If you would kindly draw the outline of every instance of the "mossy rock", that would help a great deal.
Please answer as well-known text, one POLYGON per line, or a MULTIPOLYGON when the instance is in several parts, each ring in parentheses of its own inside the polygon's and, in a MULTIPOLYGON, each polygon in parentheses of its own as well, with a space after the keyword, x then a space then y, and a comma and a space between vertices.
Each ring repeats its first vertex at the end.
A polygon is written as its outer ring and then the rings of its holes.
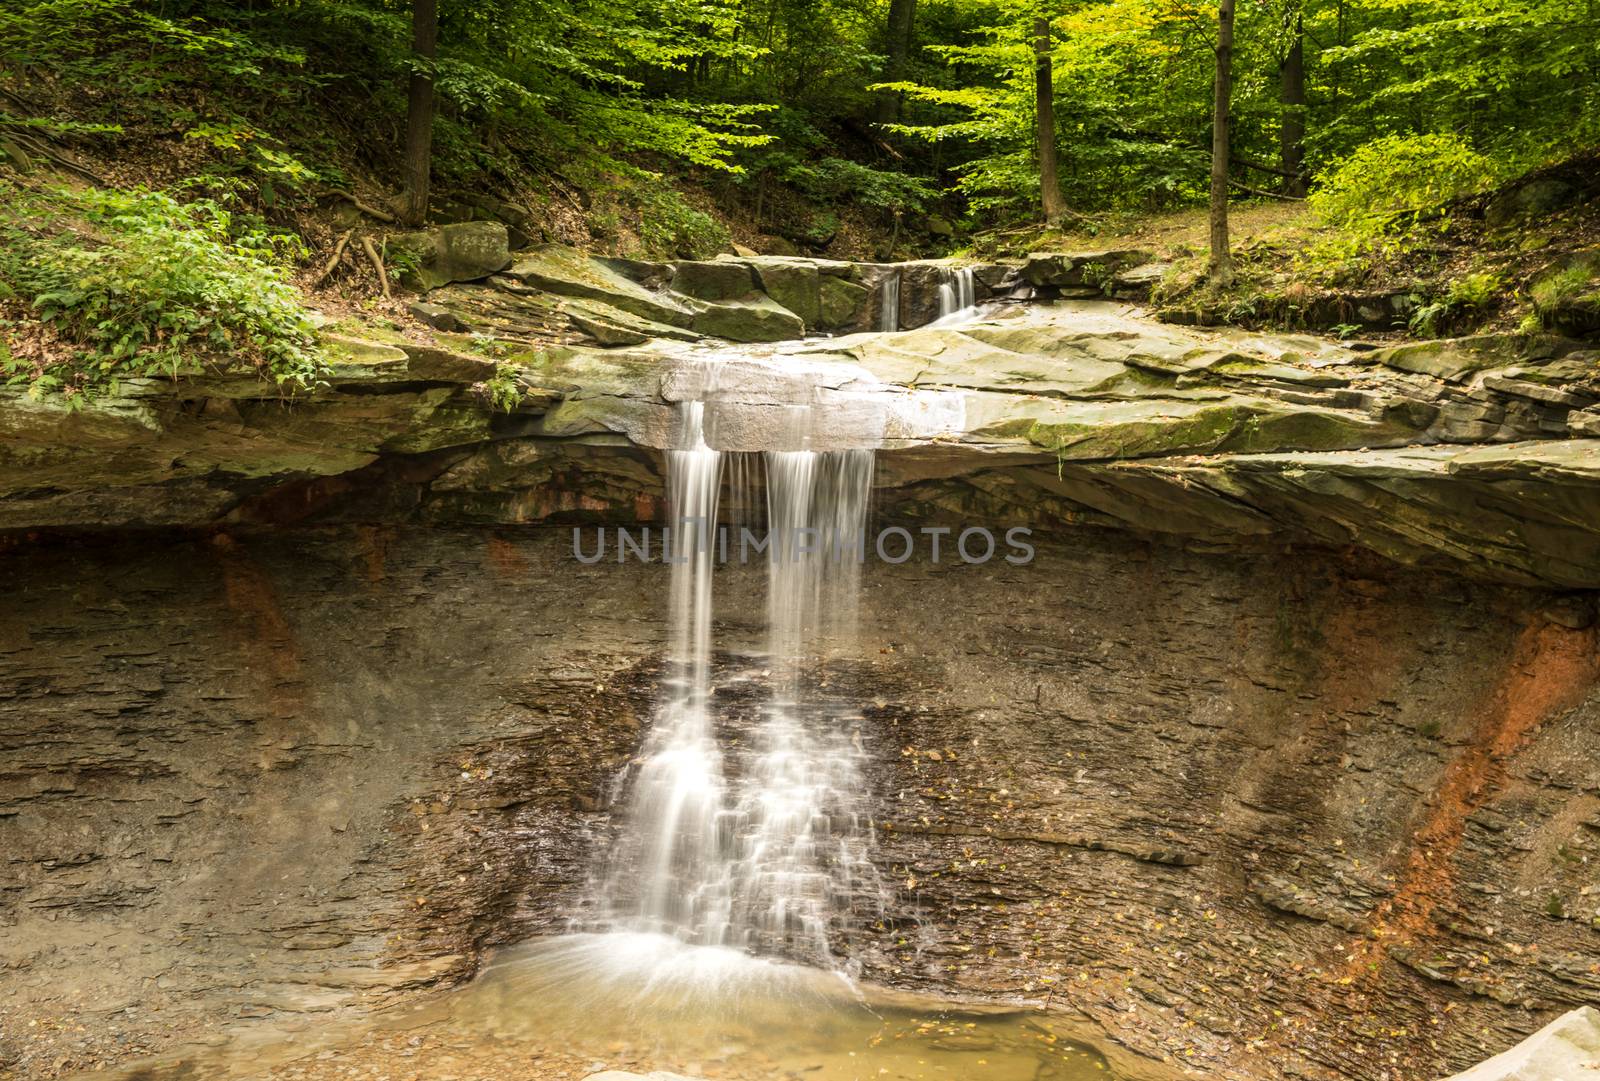
POLYGON ((556 244, 545 244, 537 247, 524 254, 507 272, 506 276, 531 287, 564 296, 595 300, 640 317, 673 326, 686 327, 694 320, 696 311, 671 295, 654 292, 610 266, 574 248, 556 244))
POLYGON ((1587 249, 1573 254, 1561 260, 1535 280, 1530 288, 1536 312, 1544 326, 1559 333, 1581 338, 1600 336, 1600 249, 1587 249))
POLYGON ((783 341, 802 337, 805 330, 804 322, 797 314, 766 296, 754 300, 707 304, 694 317, 690 327, 697 333, 736 342, 754 343, 783 341))
POLYGON ((819 288, 819 318, 816 325, 823 329, 835 329, 851 325, 860 321, 871 298, 871 290, 856 283, 832 276, 822 276, 819 288))
POLYGON ((704 300, 719 301, 746 298, 756 291, 755 277, 748 265, 732 261, 684 261, 673 264, 671 286, 674 291, 704 300))
POLYGON ((772 300, 797 315, 808 328, 818 326, 821 321, 821 275, 814 263, 797 260, 791 261, 761 260, 753 265, 761 287, 772 300))
POLYGON ((507 229, 503 223, 487 221, 468 221, 426 230, 390 236, 386 241, 388 256, 402 268, 397 276, 404 287, 425 291, 456 282, 466 282, 486 278, 507 268, 512 262, 507 229))

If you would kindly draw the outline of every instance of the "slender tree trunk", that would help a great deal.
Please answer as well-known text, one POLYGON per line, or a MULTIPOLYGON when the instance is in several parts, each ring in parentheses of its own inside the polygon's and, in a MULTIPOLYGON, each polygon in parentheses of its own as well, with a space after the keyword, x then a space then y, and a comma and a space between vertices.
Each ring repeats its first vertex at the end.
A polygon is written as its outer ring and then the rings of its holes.
POLYGON ((1283 110, 1280 133, 1280 168, 1285 172, 1284 194, 1302 198, 1306 193, 1306 178, 1304 174, 1304 141, 1306 129, 1306 100, 1302 14, 1297 11, 1294 17, 1291 41, 1280 68, 1280 97, 1283 110))
MULTIPOLYGON (((1331 103, 1331 116, 1335 121, 1341 116, 1341 102, 1340 98, 1341 84, 1340 74, 1341 66, 1336 64, 1332 66, 1331 89, 1330 97, 1331 103)), ((1336 6, 1336 46, 1343 47, 1346 43, 1346 34, 1345 5, 1344 0, 1339 0, 1336 6)))
MULTIPOLYGON (((890 0, 886 26, 886 39, 887 53, 884 82, 896 82, 904 80, 915 23, 915 0, 890 0)), ((893 123, 899 119, 903 96, 899 91, 881 91, 874 112, 874 120, 879 123, 893 123)))
POLYGON ((1233 272, 1228 223, 1229 151, 1229 113, 1231 90, 1234 17, 1234 0, 1219 0, 1219 19, 1216 52, 1210 204, 1210 256, 1208 275, 1214 285, 1222 286, 1232 281, 1233 272))
POLYGON ((1034 23, 1036 109, 1038 154, 1043 213, 1047 224, 1055 225, 1067 214, 1067 208, 1060 190, 1055 127, 1053 112, 1053 79, 1050 23, 1046 17, 1038 17, 1034 23))
POLYGON ((405 196, 402 223, 413 227, 421 225, 426 217, 431 169, 431 149, 435 101, 432 66, 437 50, 437 0, 413 0, 413 63, 418 66, 410 74, 405 155, 405 196))

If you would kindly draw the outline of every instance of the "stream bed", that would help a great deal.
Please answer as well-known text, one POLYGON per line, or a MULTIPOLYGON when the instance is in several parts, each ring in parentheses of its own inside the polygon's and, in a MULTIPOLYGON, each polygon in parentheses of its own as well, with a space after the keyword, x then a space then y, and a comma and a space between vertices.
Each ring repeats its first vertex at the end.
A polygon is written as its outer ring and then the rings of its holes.
POLYGON ((571 935, 535 940, 497 952, 473 983, 369 1018, 261 1029, 228 1042, 197 1046, 130 1069, 95 1075, 107 1081, 177 1081, 198 1078, 418 1078, 487 1081, 575 1078, 609 1069, 668 1072, 727 1081, 1098 1081, 1122 1078, 1092 1046, 1080 1041, 1082 1023, 1031 1005, 980 1005, 856 983, 836 972, 764 959, 723 947, 686 946, 668 935, 642 934, 571 935))
POLYGON ((666 935, 568 935, 502 950, 473 984, 433 1005, 454 1031, 476 1033, 495 1046, 550 1041, 608 1064, 619 1059, 695 1076, 737 1079, 813 1079, 817 1081, 920 1081, 939 1078, 1002 1081, 1084 1081, 1115 1076, 1097 1051, 1066 1036, 1066 1027, 1036 1009, 962 1007, 944 999, 857 985, 836 973, 758 958, 726 948, 685 946, 666 935))

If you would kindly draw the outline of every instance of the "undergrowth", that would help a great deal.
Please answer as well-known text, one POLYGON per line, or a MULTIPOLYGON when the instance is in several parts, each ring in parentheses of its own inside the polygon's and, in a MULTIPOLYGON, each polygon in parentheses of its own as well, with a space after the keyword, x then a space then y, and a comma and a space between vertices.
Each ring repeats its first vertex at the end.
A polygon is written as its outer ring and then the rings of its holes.
POLYGON ((323 369, 312 324, 284 263, 299 252, 299 242, 236 216, 212 199, 182 203, 164 192, 56 187, 31 190, 0 180, 0 303, 6 307, 8 347, 0 358, 0 371, 9 386, 28 386, 34 393, 60 392, 77 405, 104 391, 115 394, 122 379, 207 370, 252 370, 289 391, 314 386, 323 369))

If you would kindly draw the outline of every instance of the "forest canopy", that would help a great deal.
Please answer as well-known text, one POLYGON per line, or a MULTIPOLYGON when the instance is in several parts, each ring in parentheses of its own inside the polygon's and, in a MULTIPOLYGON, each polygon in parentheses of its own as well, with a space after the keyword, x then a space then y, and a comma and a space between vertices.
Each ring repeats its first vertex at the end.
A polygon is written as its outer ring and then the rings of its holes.
MULTIPOLYGON (((322 184, 346 184, 353 169, 394 176, 402 149, 408 77, 430 76, 437 98, 431 171, 443 185, 557 183, 584 187, 603 175, 695 174, 713 191, 755 207, 779 187, 819 204, 854 204, 883 219, 932 209, 989 223, 1030 217, 1040 197, 1035 87, 1036 20, 1048 19, 1060 188, 1072 210, 1161 209, 1206 198, 1217 5, 1193 0, 586 0, 506 0, 438 6, 435 56, 414 53, 412 5, 391 0, 276 0, 234 5, 205 0, 21 0, 0 13, 0 54, 8 73, 54 88, 58 107, 41 116, 0 111, 0 123, 17 136, 50 127, 109 142, 175 137, 188 151, 173 163, 212 183, 244 182, 271 200, 322 184)), ((1234 46, 1231 147, 1240 188, 1296 196, 1370 146, 1409 141, 1408 162, 1423 169, 1436 151, 1483 170, 1482 183, 1600 139, 1600 16, 1586 0, 1251 0, 1239 9, 1234 46)), ((688 232, 697 227, 688 208, 673 208, 688 232)))

